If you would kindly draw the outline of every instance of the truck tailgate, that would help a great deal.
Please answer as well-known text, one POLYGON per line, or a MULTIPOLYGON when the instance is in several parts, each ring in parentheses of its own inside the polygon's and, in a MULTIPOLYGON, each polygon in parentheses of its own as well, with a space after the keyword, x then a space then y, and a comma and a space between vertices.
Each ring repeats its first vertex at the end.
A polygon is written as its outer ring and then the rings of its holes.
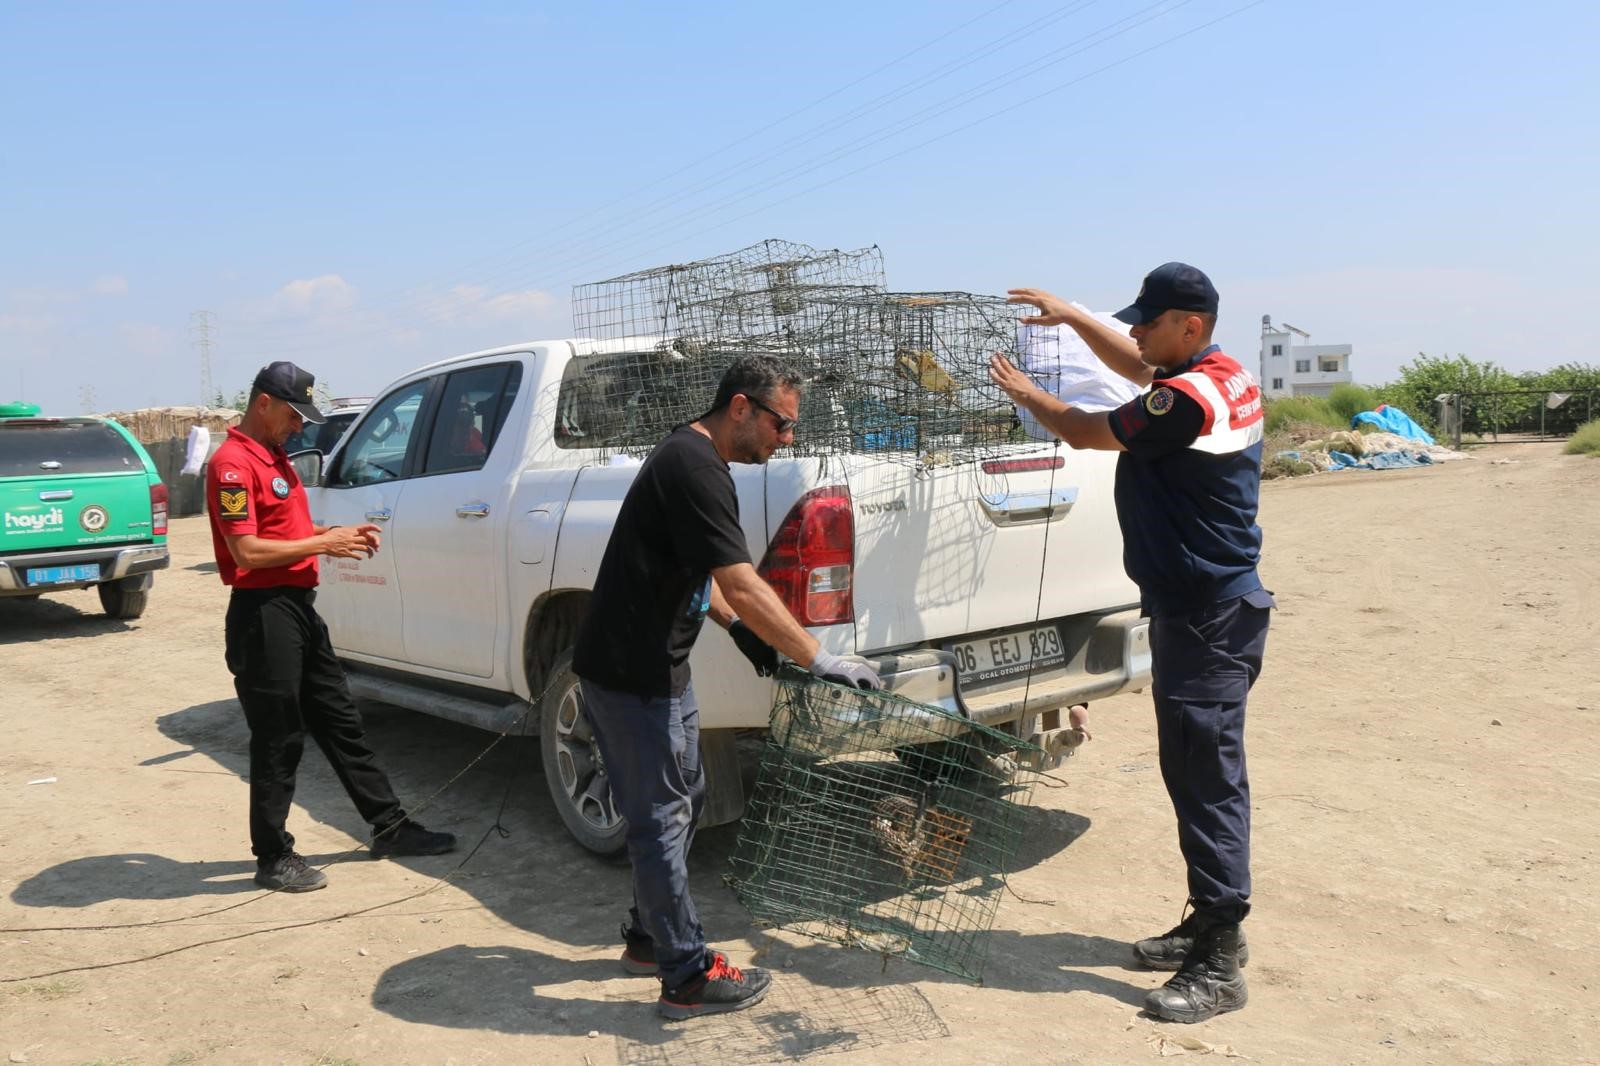
POLYGON ((942 641, 965 635, 1138 602, 1138 593, 1124 571, 1112 490, 1116 460, 1114 453, 1078 451, 1063 446, 1025 445, 985 463, 919 468, 858 455, 843 460, 854 506, 856 543, 854 590, 857 648, 864 652, 942 641))

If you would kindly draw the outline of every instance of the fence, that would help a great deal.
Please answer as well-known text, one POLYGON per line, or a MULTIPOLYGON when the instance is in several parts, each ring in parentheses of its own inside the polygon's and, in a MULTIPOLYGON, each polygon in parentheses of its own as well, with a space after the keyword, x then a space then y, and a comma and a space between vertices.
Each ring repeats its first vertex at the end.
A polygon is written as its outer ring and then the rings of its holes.
POLYGON ((1493 443, 1517 443, 1565 439, 1584 424, 1600 416, 1600 389, 1563 392, 1543 390, 1511 390, 1491 392, 1449 394, 1439 398, 1441 435, 1451 438, 1455 447, 1460 448, 1464 436, 1474 436, 1493 443))

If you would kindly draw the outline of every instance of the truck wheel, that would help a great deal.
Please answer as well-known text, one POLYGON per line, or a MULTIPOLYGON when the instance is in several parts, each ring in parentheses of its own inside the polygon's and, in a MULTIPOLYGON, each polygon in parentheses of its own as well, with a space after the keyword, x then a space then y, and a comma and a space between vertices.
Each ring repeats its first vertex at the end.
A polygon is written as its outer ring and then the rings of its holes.
POLYGON ((558 813, 574 838, 587 849, 602 856, 614 856, 625 847, 626 822, 616 810, 609 781, 585 708, 578 677, 572 670, 570 650, 559 658, 547 675, 551 683, 540 704, 540 748, 547 786, 558 813))
POLYGON ((145 574, 99 584, 96 589, 105 614, 113 619, 135 619, 141 616, 146 608, 150 589, 152 584, 151 575, 145 574))

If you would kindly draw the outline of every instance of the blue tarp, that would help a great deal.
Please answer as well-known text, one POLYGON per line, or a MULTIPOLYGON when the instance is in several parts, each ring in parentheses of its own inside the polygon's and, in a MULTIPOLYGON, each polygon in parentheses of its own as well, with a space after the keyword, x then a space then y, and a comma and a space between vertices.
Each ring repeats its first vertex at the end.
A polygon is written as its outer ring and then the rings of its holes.
POLYGON ((1414 452, 1394 451, 1369 454, 1364 459, 1359 459, 1347 453, 1331 449, 1329 454, 1334 463, 1332 469, 1356 468, 1367 469, 1397 469, 1432 464, 1433 458, 1425 452, 1414 452))
POLYGON ((1435 443, 1433 438, 1403 411, 1390 405, 1380 405, 1377 410, 1357 413, 1351 419, 1351 428, 1355 428, 1363 422, 1371 424, 1383 431, 1396 434, 1431 446, 1435 443))

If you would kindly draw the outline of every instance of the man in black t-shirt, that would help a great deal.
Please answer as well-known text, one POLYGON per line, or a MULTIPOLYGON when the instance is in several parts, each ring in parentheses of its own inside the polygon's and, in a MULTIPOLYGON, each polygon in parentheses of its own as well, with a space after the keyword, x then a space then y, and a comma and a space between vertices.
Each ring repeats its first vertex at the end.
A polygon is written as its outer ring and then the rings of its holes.
POLYGON ((765 463, 779 447, 792 442, 799 411, 799 379, 770 356, 748 356, 736 361, 723 377, 709 413, 677 429, 655 448, 639 470, 620 508, 575 646, 574 667, 619 813, 625 818, 635 897, 622 962, 629 972, 658 975, 662 988, 657 1011, 673 1020, 742 1009, 758 1003, 771 985, 768 972, 731 967, 722 953, 708 949, 688 888, 687 859, 706 790, 699 752, 699 725, 688 660, 705 616, 724 626, 760 674, 773 673, 780 652, 820 676, 875 689, 881 683, 870 664, 828 653, 797 623, 752 565, 728 463, 765 463))

